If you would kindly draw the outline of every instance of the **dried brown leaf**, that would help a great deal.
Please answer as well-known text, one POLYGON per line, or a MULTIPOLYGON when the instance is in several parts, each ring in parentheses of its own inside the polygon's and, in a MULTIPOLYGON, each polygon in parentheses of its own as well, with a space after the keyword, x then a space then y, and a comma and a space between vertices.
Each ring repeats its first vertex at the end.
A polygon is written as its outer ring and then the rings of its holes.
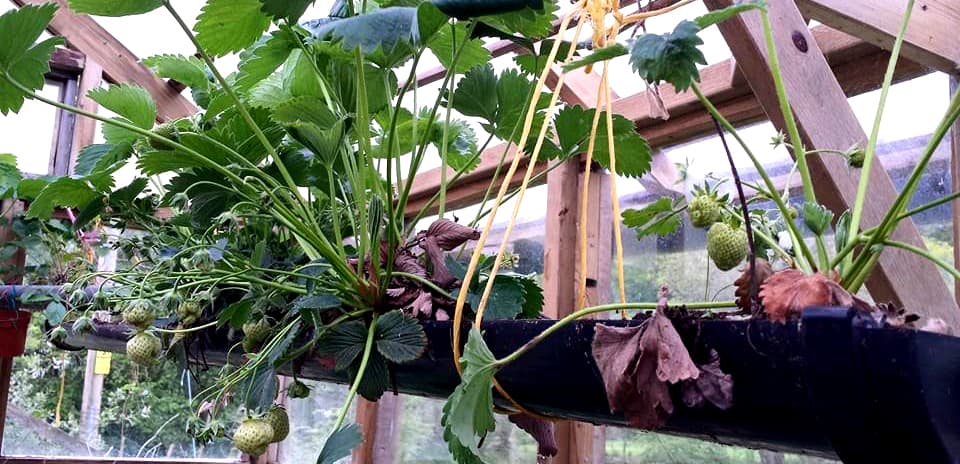
POLYGON ((710 361, 706 364, 699 366, 700 370, 699 378, 682 382, 683 401, 689 407, 700 407, 709 402, 721 410, 729 409, 733 404, 733 381, 731 376, 723 372, 720 367, 719 357, 715 350, 710 351, 710 361))
POLYGON ((421 291, 411 305, 411 312, 414 317, 418 317, 421 315, 428 318, 433 314, 433 298, 431 293, 426 291, 421 291))
POLYGON ((803 309, 812 306, 836 306, 849 307, 854 305, 855 301, 851 295, 837 283, 821 274, 807 274, 795 269, 787 269, 775 273, 765 281, 760 290, 760 297, 765 312, 770 320, 784 322, 790 318, 799 315, 803 309))
POLYGON ((470 240, 477 240, 480 236, 480 231, 476 229, 459 224, 448 219, 439 219, 428 227, 425 233, 425 238, 433 238, 438 246, 445 251, 450 251, 470 240))
POLYGON ((550 422, 535 418, 525 414, 521 413, 507 416, 509 420, 534 438, 538 445, 538 457, 546 457, 555 456, 558 452, 558 448, 554 433, 554 424, 550 422))
MULTIPOLYGON (((662 425, 673 411, 673 405, 670 395, 669 384, 698 377, 700 371, 693 362, 672 323, 661 309, 642 326, 620 328, 597 325, 592 345, 594 358, 601 372, 611 410, 615 412, 622 412, 634 427, 653 429, 662 425)), ((667 298, 662 291, 662 301, 667 298)))

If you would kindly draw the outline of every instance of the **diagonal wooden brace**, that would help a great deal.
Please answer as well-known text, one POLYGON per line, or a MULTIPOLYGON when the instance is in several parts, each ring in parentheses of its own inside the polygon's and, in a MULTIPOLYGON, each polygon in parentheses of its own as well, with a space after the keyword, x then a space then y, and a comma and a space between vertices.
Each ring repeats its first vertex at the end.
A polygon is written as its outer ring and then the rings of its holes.
MULTIPOLYGON (((767 0, 768 9, 785 85, 804 145, 809 149, 831 149, 844 150, 854 145, 865 146, 867 138, 837 81, 793 0, 767 0)), ((922 316, 943 318, 951 327, 960 327, 960 311, 941 275, 933 263, 902 250, 886 248, 866 286, 876 302, 892 302, 922 316)), ((771 121, 779 128, 783 128, 783 121, 768 64, 759 12, 748 12, 719 24, 719 28, 745 78, 771 121)), ((853 205, 861 171, 848 168, 844 160, 836 156, 809 155, 808 159, 818 199, 837 215, 853 205)), ((893 182, 879 161, 875 159, 863 217, 863 227, 869 227, 878 223, 897 195, 893 182)), ((912 221, 904 220, 894 233, 893 239, 923 247, 922 238, 912 221)), ((703 0, 709 9, 715 10, 731 5, 731 0, 703 0)))

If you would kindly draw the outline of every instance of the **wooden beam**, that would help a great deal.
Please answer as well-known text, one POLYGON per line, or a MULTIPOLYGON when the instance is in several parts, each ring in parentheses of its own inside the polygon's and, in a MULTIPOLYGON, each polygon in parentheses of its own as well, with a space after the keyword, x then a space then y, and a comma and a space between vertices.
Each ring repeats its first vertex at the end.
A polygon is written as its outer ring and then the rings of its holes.
POLYGON ((13 359, 12 357, 0 357, 0 455, 2 455, 2 447, 6 418, 7 407, 11 382, 13 359))
POLYGON ((89 16, 77 14, 70 10, 65 0, 12 0, 16 5, 56 3, 59 8, 49 27, 51 32, 64 37, 68 46, 85 54, 87 58, 101 64, 105 77, 109 82, 136 84, 146 89, 153 97, 156 102, 158 113, 158 119, 162 121, 184 117, 194 114, 198 110, 195 106, 139 61, 138 57, 89 16))
MULTIPOLYGON (((87 60, 80 76, 77 100, 74 104, 82 109, 93 113, 97 112, 98 104, 86 96, 90 90, 100 87, 102 83, 103 69, 96 61, 87 60)), ((74 126, 69 165, 69 173, 73 175, 79 150, 95 142, 97 122, 91 118, 81 117, 74 120, 74 126)))
POLYGON ((185 460, 180 458, 160 459, 141 458, 91 457, 80 458, 74 457, 47 457, 20 456, 16 457, 0 457, 0 464, 182 464, 185 462, 192 464, 240 464, 242 461, 230 459, 195 459, 185 460))
MULTIPOLYGON (((660 86, 660 92, 671 118, 665 121, 654 117, 649 108, 649 101, 643 92, 614 100, 614 112, 634 120, 639 132, 655 148, 682 142, 714 132, 711 118, 700 106, 692 94, 675 92, 671 85, 660 86)), ((810 31, 826 56, 844 92, 849 97, 879 88, 889 54, 875 46, 825 26, 817 26, 810 31)), ((737 77, 733 60, 728 60, 701 69, 701 88, 725 116, 736 124, 745 124, 763 120, 767 117, 746 83, 737 77)), ((447 193, 448 205, 452 208, 467 206, 481 199, 506 146, 501 144, 487 149, 482 155, 478 168, 451 186, 447 193)), ((412 190, 406 214, 413 215, 439 190, 440 168, 420 173, 412 190)), ((894 78, 895 83, 930 73, 929 69, 912 61, 900 59, 894 78)), ((448 169, 448 177, 454 172, 448 169)))
MULTIPOLYGON (((768 6, 781 66, 784 71, 784 83, 805 145, 810 149, 845 149, 853 145, 865 145, 866 136, 848 103, 842 88, 810 33, 793 0, 768 0, 768 6)), ((892 303, 918 315, 943 318, 951 327, 960 327, 960 312, 936 267, 931 263, 905 251, 888 249, 884 251, 867 285, 875 301, 892 303)), ((747 81, 767 114, 777 127, 783 127, 775 90, 768 65, 759 13, 751 12, 721 23, 719 27, 747 81)), ((808 158, 818 198, 838 216, 854 203, 860 172, 851 169, 839 157, 814 155, 808 158)), ((877 159, 870 174, 869 200, 864 208, 863 227, 877 224, 897 194, 894 184, 877 159)), ((912 221, 904 220, 895 232, 894 239, 923 247, 923 240, 912 221)), ((731 0, 704 0, 710 10, 731 5, 731 0)))
MULTIPOLYGON (((955 192, 960 191, 960 123, 955 123, 950 132, 950 164, 951 192, 955 192)), ((952 214, 952 242, 954 263, 954 267, 960 269, 960 198, 951 202, 952 214)), ((960 78, 956 75, 950 75, 949 95, 951 95, 960 90, 960 78)), ((960 305, 960 279, 954 279, 954 298, 960 305)))
MULTIPOLYGON (((955 33, 960 22, 960 3, 952 0, 924 0, 915 3, 904 39, 902 55, 917 62, 947 73, 953 73, 960 69, 960 34, 955 33)), ((902 23, 908 0, 797 0, 796 4, 804 15, 886 49, 891 49, 902 23)))
POLYGON ((73 50, 65 48, 57 47, 51 56, 50 63, 52 70, 73 73, 81 73, 85 67, 86 56, 83 53, 73 50))

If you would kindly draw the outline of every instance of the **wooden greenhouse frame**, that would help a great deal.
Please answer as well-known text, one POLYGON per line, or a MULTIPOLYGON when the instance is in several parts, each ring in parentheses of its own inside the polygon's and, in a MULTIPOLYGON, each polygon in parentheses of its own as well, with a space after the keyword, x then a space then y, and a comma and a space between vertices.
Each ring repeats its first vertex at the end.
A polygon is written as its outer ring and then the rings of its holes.
MULTIPOLYGON (((803 141, 808 149, 843 148, 866 142, 866 136, 846 99, 879 88, 906 0, 767 0, 781 66, 792 71, 784 79, 803 141), (821 23, 809 28, 810 20, 821 23)), ((609 196, 610 176, 598 171, 590 185, 589 242, 594 249, 586 269, 578 269, 577 240, 578 196, 585 164, 574 158, 545 176, 548 202, 545 220, 544 289, 546 314, 554 319, 567 315, 576 302, 575 288, 564 278, 570 268, 587 275, 591 302, 609 301, 610 248, 613 219, 609 196)), ((91 112, 98 106, 83 95, 103 82, 136 84, 148 90, 156 101, 160 121, 192 115, 198 109, 180 94, 181 85, 158 78, 127 48, 90 17, 71 13, 65 0, 12 0, 16 5, 54 3, 61 5, 49 30, 66 38, 67 48, 58 50, 51 61, 52 73, 73 83, 62 97, 91 112)), ((782 129, 782 119, 768 65, 759 20, 740 15, 718 26, 734 57, 701 69, 701 88, 730 122, 741 125, 768 119, 782 129)), ((933 264, 904 250, 885 251, 867 287, 876 300, 890 301, 920 315, 940 318, 960 330, 959 283, 952 293, 933 264)), ((953 87, 960 67, 960 1, 926 0, 917 3, 893 80, 900 83, 938 70, 950 74, 953 87)), ((666 83, 658 91, 671 118, 658 120, 645 92, 627 96, 614 96, 613 111, 634 121, 637 131, 656 149, 713 133, 713 120, 691 93, 677 93, 666 83)), ((358 423, 377 425, 364 428, 366 443, 354 452, 353 463, 377 463, 397 445, 393 424, 400 407, 389 397, 378 404, 361 400, 357 407, 358 423)), ((831 210, 839 213, 851 205, 859 182, 839 158, 810 155, 817 194, 831 210)), ((591 463, 603 456, 603 428, 581 423, 565 422, 555 428, 560 451, 552 464, 591 463)), ((94 142, 95 121, 59 113, 59 137, 50 172, 63 174, 71 172, 79 148, 94 142)), ((449 187, 445 194, 449 209, 475 204, 482 198, 504 149, 496 145, 482 153, 479 167, 449 187)), ((873 164, 870 201, 865 210, 864 225, 876 224, 896 194, 895 186, 879 161, 873 164)), ((559 92, 564 102, 590 107, 595 103, 599 75, 571 72, 559 92)), ((419 174, 406 209, 413 215, 438 191, 442 176, 439 168, 419 174)), ((643 179, 648 190, 671 193, 677 173, 661 152, 654 155, 653 170, 643 179)), ((78 463, 159 463, 167 460, 48 458, 0 458, 0 464, 78 463)), ((0 418, 5 417, 13 358, 0 358, 0 418)), ((951 172, 953 189, 960 183, 960 129, 951 134, 951 172)), ((894 235, 896 240, 923 247, 923 241, 914 223, 905 220, 894 235)), ((517 52, 518 48, 508 40, 486 45, 494 57, 517 52)), ((420 73, 418 83, 425 86, 444 77, 442 67, 420 73)), ((953 200, 953 244, 960 238, 960 200, 953 200)), ((703 0, 710 10, 729 7, 732 0, 703 0)), ((651 9, 671 5, 677 0, 652 0, 644 7, 651 9)), ((257 462, 274 462, 283 451, 274 449, 257 462)), ((12 231, 0 229, 0 245, 11 239, 12 231)), ((5 284, 19 284, 17 275, 4 277, 5 284)), ((960 265, 960 248, 954 246, 955 264, 960 265)), ((12 263, 22 265, 24 257, 20 252, 12 263)), ((620 1, 625 11, 636 1, 620 1)), ((0 419, 0 445, 3 437, 3 423, 0 419)), ((556 73, 548 85, 556 84, 556 73)))

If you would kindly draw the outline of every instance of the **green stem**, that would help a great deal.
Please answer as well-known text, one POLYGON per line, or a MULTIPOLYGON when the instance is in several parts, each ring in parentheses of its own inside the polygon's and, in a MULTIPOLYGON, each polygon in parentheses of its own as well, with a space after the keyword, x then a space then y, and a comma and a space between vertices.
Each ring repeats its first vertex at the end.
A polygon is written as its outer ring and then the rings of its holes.
POLYGON ((927 250, 907 243, 887 239, 882 242, 886 245, 906 250, 924 258, 932 262, 952 275, 955 280, 960 280, 960 272, 951 264, 935 256, 927 250))
POLYGON ((912 11, 914 0, 908 0, 902 23, 894 44, 884 77, 879 100, 870 136, 864 154, 864 159, 857 192, 849 226, 849 237, 856 237, 860 230, 860 225, 867 193, 873 161, 876 156, 876 150, 881 122, 888 93, 892 82, 901 48, 912 11))
POLYGON ((440 295, 452 300, 456 300, 456 297, 453 296, 448 292, 427 279, 417 275, 409 273, 397 271, 394 271, 392 276, 406 278, 415 281, 429 288, 440 295))
POLYGON ((358 372, 352 384, 346 400, 339 412, 333 428, 334 431, 339 430, 345 418, 350 406, 364 375, 366 368, 372 352, 373 344, 378 317, 375 314, 370 323, 366 341, 358 372))
POLYGON ((770 69, 784 122, 789 140, 793 147, 795 160, 800 174, 806 202, 817 203, 812 181, 798 128, 789 102, 784 83, 768 14, 766 9, 761 8, 760 12, 770 69))
POLYGON ((216 320, 199 326, 191 327, 187 329, 180 329, 172 330, 166 329, 156 328, 152 329, 157 332, 163 333, 174 334, 181 334, 194 332, 206 329, 218 325, 220 322, 216 320))
MULTIPOLYGON (((658 303, 649 302, 645 303, 618 303, 595 306, 582 309, 564 317, 556 322, 509 355, 496 361, 494 365, 499 368, 515 360, 557 331, 573 321, 592 314, 626 309, 645 310, 657 310, 658 303)), ((737 303, 731 301, 724 301, 722 302, 701 302, 677 305, 692 310, 735 308, 737 303)))

